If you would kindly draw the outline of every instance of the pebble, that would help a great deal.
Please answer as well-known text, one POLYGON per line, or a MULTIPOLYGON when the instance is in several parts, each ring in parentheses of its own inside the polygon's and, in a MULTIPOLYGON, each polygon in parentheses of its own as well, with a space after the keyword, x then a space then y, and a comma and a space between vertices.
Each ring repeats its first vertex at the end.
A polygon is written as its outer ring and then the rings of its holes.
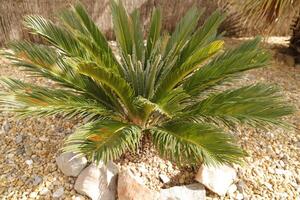
POLYGON ((244 199, 244 195, 240 193, 239 192, 236 196, 236 199, 239 200, 243 200, 244 199))
POLYGON ((30 166, 31 165, 33 164, 33 160, 29 159, 31 160, 26 160, 25 163, 30 166))
POLYGON ((22 142, 23 138, 23 136, 21 135, 17 135, 15 140, 16 144, 18 144, 22 142))
POLYGON ((31 198, 36 198, 37 196, 37 192, 31 192, 29 196, 31 198))
POLYGON ((35 147, 38 149, 41 149, 42 147, 42 143, 38 142, 40 143, 37 143, 35 147))
POLYGON ((44 187, 44 188, 41 189, 39 193, 39 194, 43 196, 48 194, 49 193, 49 189, 44 187))
POLYGON ((10 126, 9 122, 5 120, 2 125, 2 131, 5 133, 9 131, 10 130, 10 126))
POLYGON ((52 195, 53 198, 59 198, 63 196, 64 192, 64 188, 62 187, 61 187, 55 191, 52 195))
POLYGON ((43 142, 46 142, 50 140, 46 137, 44 136, 43 136, 38 138, 40 139, 39 140, 43 142))
POLYGON ((160 174, 159 176, 160 180, 164 183, 166 183, 170 182, 170 178, 167 176, 163 174, 160 174))
POLYGON ((33 180, 33 185, 35 185, 35 186, 39 184, 43 181, 43 178, 40 176, 35 176, 33 180))

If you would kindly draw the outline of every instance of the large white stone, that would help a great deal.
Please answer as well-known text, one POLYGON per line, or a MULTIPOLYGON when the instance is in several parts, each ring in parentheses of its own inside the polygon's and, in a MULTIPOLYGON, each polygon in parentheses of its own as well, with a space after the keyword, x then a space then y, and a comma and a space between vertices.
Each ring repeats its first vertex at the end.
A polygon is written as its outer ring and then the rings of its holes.
POLYGON ((118 169, 116 165, 112 162, 110 162, 106 165, 102 164, 102 163, 97 166, 96 164, 92 164, 90 165, 81 172, 76 181, 74 187, 77 192, 86 195, 92 199, 93 200, 114 200, 116 199, 117 177, 118 169))
POLYGON ((79 175, 79 174, 84 168, 87 164, 87 160, 85 157, 76 155, 76 154, 69 152, 65 152, 67 153, 63 153, 57 157, 56 158, 56 162, 58 167, 65 175, 69 176, 73 176, 75 177, 79 175))
POLYGON ((224 196, 228 190, 231 184, 233 183, 237 176, 235 169, 226 165, 224 165, 217 167, 210 167, 203 165, 202 165, 199 170, 195 178, 195 180, 196 180, 201 183, 209 189, 214 192, 221 196, 224 196))
POLYGON ((157 200, 159 195, 159 193, 155 191, 151 190, 144 185, 141 180, 136 177, 132 174, 130 170, 125 170, 121 172, 120 173, 118 179, 118 199, 121 200, 157 200))
POLYGON ((206 196, 206 192, 204 187, 203 185, 199 183, 195 183, 195 184, 186 185, 182 186, 178 186, 172 187, 168 189, 163 189, 160 191, 159 200, 205 200, 206 196))

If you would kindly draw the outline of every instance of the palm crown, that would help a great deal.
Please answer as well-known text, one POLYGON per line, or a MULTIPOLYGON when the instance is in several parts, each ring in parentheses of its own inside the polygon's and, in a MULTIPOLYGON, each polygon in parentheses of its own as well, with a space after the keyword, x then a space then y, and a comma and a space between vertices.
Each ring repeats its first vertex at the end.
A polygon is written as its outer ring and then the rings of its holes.
POLYGON ((128 149, 136 150, 144 133, 150 135, 154 145, 161 155, 180 164, 196 164, 201 162, 205 164, 240 163, 246 153, 235 144, 231 135, 225 133, 224 126, 231 128, 238 123, 243 123, 257 127, 264 127, 268 125, 284 125, 280 118, 291 113, 292 109, 281 98, 276 87, 262 84, 258 84, 222 91, 218 90, 219 86, 233 81, 237 74, 247 70, 265 66, 270 56, 258 47, 259 39, 248 41, 236 48, 223 51, 223 42, 217 30, 225 17, 219 12, 214 12, 200 28, 196 28, 201 12, 194 7, 182 18, 171 35, 161 33, 162 22, 159 8, 153 11, 147 38, 145 44, 137 9, 129 16, 121 3, 112 1, 111 6, 115 35, 118 43, 120 59, 117 59, 105 38, 80 4, 62 12, 59 16, 62 22, 59 26, 39 16, 27 16, 24 23, 32 32, 45 38, 50 45, 35 44, 26 41, 9 43, 9 49, 2 52, 15 64, 33 75, 49 78, 61 86, 57 89, 43 87, 8 78, 2 79, 2 83, 8 88, 8 92, 2 92, 0 100, 3 108, 15 111, 21 116, 45 116, 58 114, 68 117, 85 117, 89 121, 66 139, 64 150, 84 154, 92 161, 109 161, 117 158, 128 149))

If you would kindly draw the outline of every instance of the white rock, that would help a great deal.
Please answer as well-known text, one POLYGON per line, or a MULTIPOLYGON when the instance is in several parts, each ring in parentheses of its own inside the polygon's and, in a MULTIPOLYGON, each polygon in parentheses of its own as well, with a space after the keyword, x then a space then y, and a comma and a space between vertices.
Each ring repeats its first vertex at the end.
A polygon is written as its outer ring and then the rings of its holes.
POLYGON ((40 141, 45 142, 49 141, 49 139, 47 137, 43 136, 42 135, 39 139, 40 141))
POLYGON ((121 200, 154 200, 158 199, 159 195, 159 193, 155 191, 153 191, 148 188, 135 177, 129 169, 120 172, 118 179, 118 199, 121 200))
POLYGON ((114 200, 116 195, 116 190, 118 167, 113 163, 111 162, 106 165, 102 164, 102 163, 97 166, 96 164, 92 164, 90 165, 81 172, 76 181, 74 187, 77 192, 86 195, 92 199, 93 200, 114 200))
POLYGON ((217 167, 210 167, 203 165, 202 165, 199 170, 195 178, 195 180, 196 180, 206 186, 207 188, 221 196, 224 196, 228 190, 230 185, 233 183, 237 176, 235 169, 226 165, 224 165, 217 167))
POLYGON ((10 126, 9 122, 5 120, 2 125, 2 132, 4 132, 5 133, 9 131, 11 127, 10 126))
POLYGON ((31 164, 32 166, 33 162, 30 158, 30 160, 26 160, 25 163, 30 166, 31 164))
POLYGON ((243 194, 239 193, 236 195, 236 199, 239 200, 243 200, 244 198, 243 194))
POLYGON ((31 198, 36 198, 37 197, 37 193, 35 192, 31 192, 29 196, 31 198))
POLYGON ((33 180, 33 185, 35 186, 39 184, 43 181, 43 178, 40 176, 35 176, 33 180))
POLYGON ((166 183, 170 182, 170 178, 164 174, 160 174, 159 176, 160 180, 164 183, 166 183))
POLYGON ((202 184, 198 183, 193 184, 184 186, 178 186, 172 187, 168 189, 162 189, 160 192, 159 200, 205 200, 206 196, 206 192, 205 189, 202 184))
POLYGON ((59 198, 63 196, 64 192, 64 188, 62 187, 61 187, 55 191, 52 195, 53 198, 59 198))
POLYGON ((70 176, 78 176, 79 174, 84 168, 87 164, 87 160, 85 157, 76 155, 76 154, 69 152, 65 153, 64 153, 57 157, 56 158, 56 162, 58 167, 65 175, 70 176))
POLYGON ((80 195, 81 196, 77 195, 76 196, 72 196, 72 198, 70 199, 75 200, 85 200, 85 198, 84 197, 80 195))
POLYGON ((41 189, 39 193, 39 194, 43 196, 48 194, 49 193, 49 189, 45 187, 41 189))
POLYGON ((23 138, 23 136, 21 135, 17 135, 15 139, 16 144, 18 144, 22 142, 23 138))

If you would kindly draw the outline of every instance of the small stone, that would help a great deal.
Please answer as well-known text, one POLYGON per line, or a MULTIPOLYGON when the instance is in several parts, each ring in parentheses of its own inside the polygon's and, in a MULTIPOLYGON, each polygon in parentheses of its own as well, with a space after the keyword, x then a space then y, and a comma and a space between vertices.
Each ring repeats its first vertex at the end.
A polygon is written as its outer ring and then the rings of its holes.
POLYGON ((37 143, 35 147, 38 149, 41 149, 42 147, 42 143, 38 142, 40 143, 37 143))
POLYGON ((288 176, 293 174, 288 170, 280 169, 279 169, 275 169, 275 174, 280 175, 285 175, 288 176))
POLYGON ((2 125, 2 131, 4 132, 8 132, 10 129, 11 128, 9 122, 8 121, 4 121, 2 125))
POLYGON ((77 196, 72 196, 71 200, 85 200, 85 198, 84 197, 80 195, 75 195, 77 196))
POLYGON ((37 197, 37 193, 35 192, 31 192, 29 196, 31 198, 36 198, 37 197))
POLYGON ((202 184, 198 183, 189 185, 182 186, 178 186, 172 187, 168 189, 162 189, 160 192, 158 200, 205 200, 206 196, 206 192, 205 189, 202 184))
POLYGON ((29 159, 31 160, 26 160, 25 163, 30 166, 31 165, 33 164, 33 160, 29 159))
POLYGON ((142 165, 138 168, 139 169, 137 170, 143 174, 147 174, 148 172, 148 171, 144 165, 142 165))
POLYGON ((70 176, 74 176, 74 177, 78 176, 81 171, 83 170, 87 163, 87 159, 85 157, 76 155, 76 154, 69 152, 65 153, 64 153, 57 157, 56 158, 56 162, 58 167, 65 175, 70 176))
POLYGON ((39 193, 39 194, 43 196, 48 194, 49 193, 49 189, 45 187, 41 189, 39 193))
POLYGON ((240 193, 239 192, 236 196, 236 199, 239 200, 243 200, 244 199, 244 195, 240 193))
POLYGON ((275 170, 273 168, 269 167, 268 169, 269 173, 274 174, 275 172, 275 170))
POLYGON ((47 137, 43 136, 39 138, 40 141, 45 142, 49 141, 49 139, 47 137))
POLYGON ((62 187, 61 187, 55 191, 52 195, 53 198, 59 198, 63 196, 64 192, 64 188, 62 187))
POLYGON ((228 190, 230 186, 236 178, 237 176, 235 169, 226 165, 224 165, 217 167, 209 167, 205 165, 202 165, 197 174, 195 178, 195 180, 201 183, 207 187, 207 188, 221 196, 224 196, 228 190))
POLYGON ((43 178, 40 176, 35 176, 33 180, 33 185, 35 186, 39 184, 43 181, 43 178))
POLYGON ((23 138, 23 136, 21 135, 17 135, 15 139, 16 144, 18 144, 22 142, 23 138))
POLYGON ((237 182, 237 190, 242 193, 243 193, 246 187, 246 185, 244 181, 241 180, 237 182))
POLYGON ((271 191, 273 191, 273 185, 269 183, 268 183, 263 184, 271 191))
POLYGON ((26 145, 25 148, 25 152, 27 156, 31 156, 32 154, 32 150, 30 146, 28 145, 26 145))
POLYGON ((159 176, 160 180, 164 183, 166 183, 170 182, 170 178, 167 176, 163 174, 160 174, 159 176))

